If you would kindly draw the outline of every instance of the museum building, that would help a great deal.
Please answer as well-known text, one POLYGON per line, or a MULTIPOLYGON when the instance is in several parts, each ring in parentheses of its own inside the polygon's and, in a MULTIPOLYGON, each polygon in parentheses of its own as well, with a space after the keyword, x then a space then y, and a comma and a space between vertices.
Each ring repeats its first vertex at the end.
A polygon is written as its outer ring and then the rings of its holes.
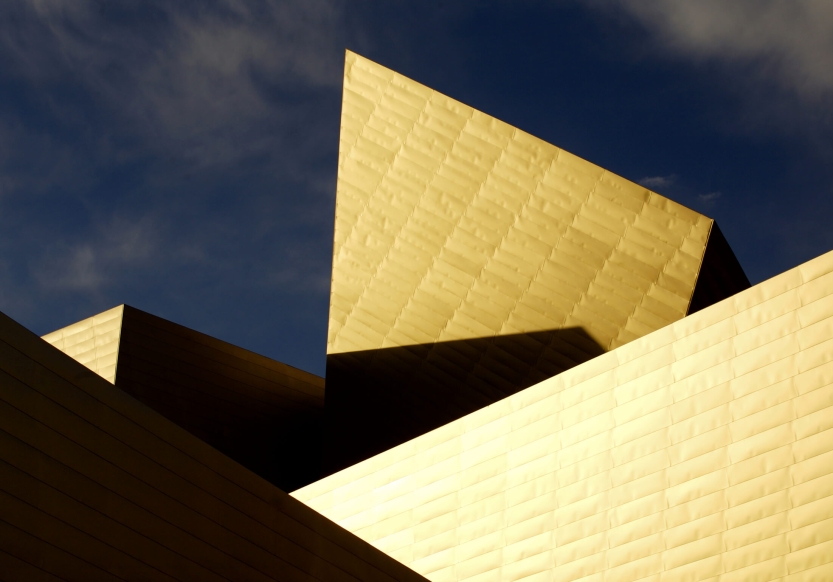
POLYGON ((714 220, 349 51, 345 61, 325 379, 128 306, 118 306, 40 338, 0 313, 0 580, 385 580, 571 582, 833 580, 833 251, 752 287, 714 220))

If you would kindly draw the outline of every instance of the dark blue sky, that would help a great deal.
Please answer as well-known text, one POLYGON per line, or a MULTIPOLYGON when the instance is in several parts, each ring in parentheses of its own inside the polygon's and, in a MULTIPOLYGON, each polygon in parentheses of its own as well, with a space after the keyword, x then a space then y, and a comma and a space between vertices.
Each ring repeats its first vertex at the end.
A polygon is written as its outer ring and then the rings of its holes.
POLYGON ((616 0, 435 2, 341 2, 334 0, 214 0, 202 2, 55 0, 8 0, 0 4, 0 309, 40 335, 123 302, 314 373, 323 374, 343 57, 345 47, 717 219, 753 284, 833 249, 833 5, 827 1, 616 0))

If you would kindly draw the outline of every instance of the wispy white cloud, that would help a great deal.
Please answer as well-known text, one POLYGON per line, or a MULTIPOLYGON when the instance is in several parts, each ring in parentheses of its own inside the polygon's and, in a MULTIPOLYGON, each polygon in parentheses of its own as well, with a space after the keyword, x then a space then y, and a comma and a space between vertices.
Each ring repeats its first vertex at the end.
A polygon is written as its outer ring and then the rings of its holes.
POLYGON ((32 195, 47 191, 50 209, 59 198, 73 207, 60 225, 57 217, 36 221, 23 233, 10 228, 0 238, 1 248, 25 245, 25 263, 34 286, 44 292, 70 290, 94 294, 125 285, 135 271, 153 264, 156 271, 184 264, 207 264, 230 279, 240 278, 239 257, 228 257, 228 248, 262 247, 259 255, 249 254, 253 284, 321 290, 319 269, 310 269, 314 251, 306 252, 306 269, 301 259, 277 255, 275 247, 299 223, 331 220, 331 210, 322 212, 317 200, 329 203, 334 193, 334 165, 326 175, 318 170, 321 159, 334 160, 337 148, 337 108, 329 118, 321 115, 321 98, 338 103, 346 25, 341 0, 211 0, 196 6, 152 0, 103 5, 92 0, 10 0, 0 6, 0 32, 2 74, 18 78, 53 116, 44 132, 27 121, 0 116, 0 205, 15 197, 19 207, 45 215, 32 204, 32 195), (102 194, 101 180, 108 174, 148 161, 138 181, 125 180, 102 194), (239 188, 213 185, 218 177, 239 188), (147 217, 128 222, 120 216, 147 217), (61 134, 74 142, 62 142, 61 134))
POLYGON ((156 259, 160 250, 158 233, 152 221, 147 219, 131 222, 119 219, 112 220, 99 228, 82 242, 69 244, 59 239, 45 242, 45 250, 31 267, 34 278, 44 291, 75 291, 93 293, 103 292, 112 281, 114 274, 125 268, 134 268, 156 259))
POLYGON ((722 193, 718 191, 707 193, 698 195, 698 199, 702 202, 707 204, 714 203, 717 199, 721 197, 722 193))
MULTIPOLYGON (((0 9, 0 17, 15 21, 16 27, 0 26, 0 56, 15 73, 40 86, 68 82, 81 85, 92 98, 141 139, 140 150, 161 152, 193 163, 202 168, 233 163, 249 156, 267 154, 304 116, 313 119, 310 101, 298 97, 313 91, 338 91, 341 63, 331 57, 343 50, 341 3, 337 0, 255 0, 250 2, 216 0, 197 7, 158 1, 118 3, 106 11, 90 0, 12 0, 0 9), (112 16, 117 11, 123 12, 121 18, 112 16)), ((298 155, 311 153, 305 143, 321 134, 314 123, 295 139, 298 155)), ((297 155, 280 166, 287 173, 298 167, 297 155)), ((293 172, 301 180, 304 174, 293 172)))
POLYGON ((672 175, 662 176, 661 175, 644 177, 638 181, 639 184, 653 190, 660 190, 669 187, 675 183, 677 179, 677 175, 671 174, 672 175))
MULTIPOLYGON (((134 80, 137 91, 128 111, 144 126, 154 131, 160 130, 187 157, 203 165, 229 163, 251 154, 269 152, 287 132, 309 114, 307 103, 296 95, 321 89, 337 91, 340 80, 340 63, 330 57, 339 52, 339 9, 329 0, 299 2, 221 3, 219 10, 205 13, 169 12, 171 26, 162 50, 156 51, 137 71, 134 80)), ((303 139, 318 132, 313 123, 307 133, 298 135, 296 147, 304 154, 303 139)), ((290 172, 294 164, 281 165, 283 171, 290 172)))
POLYGON ((646 0, 617 0, 607 3, 590 0, 592 4, 605 8, 616 7, 639 22, 661 42, 663 49, 684 57, 715 60, 753 67, 757 74, 773 81, 804 98, 813 100, 833 95, 833 4, 827 0, 737 0, 730 2, 718 0, 668 0, 661 2, 646 0))
POLYGON ((712 191, 705 193, 700 193, 689 183, 685 180, 681 180, 677 174, 648 176, 638 180, 639 184, 647 188, 671 197, 680 202, 689 204, 693 207, 701 210, 713 208, 717 201, 722 195, 722 191, 712 191))
POLYGON ((102 270, 97 252, 87 243, 70 248, 59 256, 51 257, 43 261, 35 270, 35 276, 43 288, 53 290, 65 290, 91 292, 98 292, 105 281, 105 276, 102 270))

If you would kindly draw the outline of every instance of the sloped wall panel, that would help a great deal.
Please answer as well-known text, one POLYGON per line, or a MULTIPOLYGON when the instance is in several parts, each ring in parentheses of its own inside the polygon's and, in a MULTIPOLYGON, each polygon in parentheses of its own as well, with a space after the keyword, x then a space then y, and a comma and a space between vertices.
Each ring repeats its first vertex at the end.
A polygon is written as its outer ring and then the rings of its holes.
POLYGON ((700 268, 713 220, 563 150, 348 51, 344 78, 327 359, 328 469, 343 468, 677 320, 687 313, 697 281, 715 287, 703 300, 723 298, 739 290, 700 268))
POLYGON ((339 580, 420 580, 424 579, 295 500, 150 409, 0 313, 0 580, 284 580, 288 581, 339 580))
POLYGON ((689 304, 712 220, 556 147, 348 51, 344 79, 328 354, 485 337, 581 325, 605 349, 616 347, 683 316, 689 304))
POLYGON ((105 362, 115 378, 108 377, 116 386, 264 478, 289 492, 321 477, 321 467, 324 400, 324 380, 319 377, 128 306, 120 306, 43 337, 95 371, 105 362), (98 354, 93 360, 87 354, 98 354))
POLYGON ((44 340, 89 368, 111 383, 115 382, 116 371, 124 305, 116 307, 43 336, 44 340))
POLYGON ((517 394, 295 492, 294 496, 432 580, 676 580, 827 580, 833 578, 833 252, 812 261, 517 394))

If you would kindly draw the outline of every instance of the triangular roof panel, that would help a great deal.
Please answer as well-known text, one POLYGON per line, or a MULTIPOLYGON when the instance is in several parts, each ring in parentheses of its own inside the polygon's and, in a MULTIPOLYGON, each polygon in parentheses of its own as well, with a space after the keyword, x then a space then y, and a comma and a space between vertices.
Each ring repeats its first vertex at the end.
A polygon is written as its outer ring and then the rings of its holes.
POLYGON ((687 315, 696 287, 709 287, 698 295, 698 309, 749 286, 736 260, 731 265, 740 276, 725 278, 720 246, 709 244, 712 268, 701 269, 714 221, 639 185, 349 51, 345 63, 327 352, 330 470, 342 468, 663 327, 687 315))

